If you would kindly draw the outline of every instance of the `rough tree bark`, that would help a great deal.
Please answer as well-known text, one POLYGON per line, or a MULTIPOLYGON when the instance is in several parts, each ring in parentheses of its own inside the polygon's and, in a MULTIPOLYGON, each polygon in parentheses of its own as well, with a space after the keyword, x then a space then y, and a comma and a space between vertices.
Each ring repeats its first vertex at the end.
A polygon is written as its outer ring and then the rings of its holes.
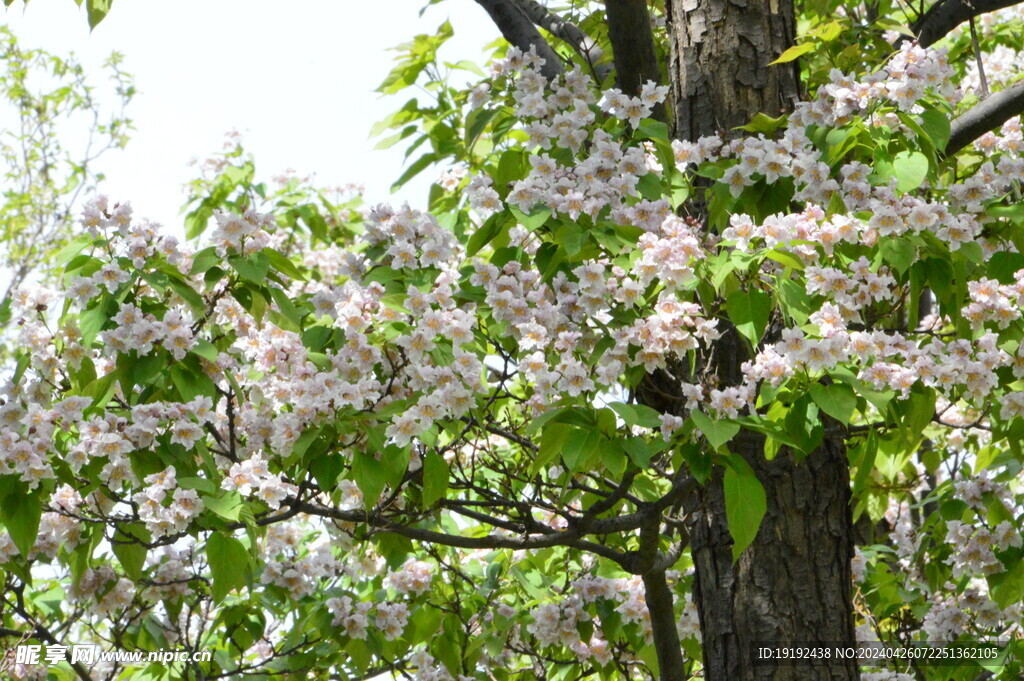
POLYGON ((796 38, 793 0, 670 0, 666 4, 671 51, 669 69, 675 108, 675 133, 678 138, 693 140, 705 135, 720 134, 727 137, 734 136, 733 128, 746 124, 753 115, 761 111, 774 117, 791 109, 799 97, 799 70, 796 62, 768 67, 796 38))
MULTIPOLYGON (((755 646, 807 642, 854 643, 851 564, 854 543, 849 503, 850 481, 844 441, 839 433, 829 432, 820 448, 799 462, 785 447, 772 461, 765 460, 763 436, 743 430, 729 446, 749 463, 766 490, 767 510, 756 538, 734 565, 726 518, 723 482, 720 471, 700 491, 692 510, 691 549, 695 565, 695 598, 700 615, 704 657, 704 677, 709 681, 803 681, 820 680, 845 681, 859 678, 857 665, 771 667, 754 665, 755 646)), ((768 65, 793 43, 795 26, 793 0, 668 0, 666 5, 671 46, 669 71, 674 99, 674 135, 691 140, 715 133, 730 138, 759 111, 774 117, 791 109, 800 93, 797 64, 768 65)), ((739 365, 748 355, 736 331, 729 328, 712 350, 712 370, 721 385, 736 385, 740 379, 739 365)))

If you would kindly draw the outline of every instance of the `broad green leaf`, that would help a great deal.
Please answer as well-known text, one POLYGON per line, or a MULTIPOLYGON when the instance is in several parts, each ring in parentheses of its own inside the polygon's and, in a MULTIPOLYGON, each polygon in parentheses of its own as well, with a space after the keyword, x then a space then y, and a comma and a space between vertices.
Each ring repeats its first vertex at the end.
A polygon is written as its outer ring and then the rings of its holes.
POLYGON ((293 279, 304 281, 306 280, 301 272, 290 259, 274 249, 268 247, 262 250, 262 254, 266 257, 270 264, 275 270, 284 274, 293 279))
POLYGON ((909 239, 893 238, 883 242, 879 250, 879 253, 883 261, 892 266, 895 270, 901 274, 905 273, 915 261, 917 256, 917 248, 909 239))
POLYGON ((733 540, 732 554, 734 563, 740 555, 753 541, 757 533, 766 510, 766 497, 764 488, 747 462, 738 456, 731 456, 724 474, 725 505, 729 532, 733 540))
POLYGON ((641 469, 646 469, 649 465, 652 457, 664 448, 665 443, 661 441, 651 442, 642 437, 627 437, 618 439, 621 446, 634 464, 641 469))
POLYGON ((625 471, 627 464, 627 458, 620 441, 603 439, 600 449, 600 455, 602 463, 611 476, 615 479, 621 478, 625 471))
POLYGON ((728 442, 739 432, 740 426, 734 422, 723 420, 715 420, 699 411, 691 411, 690 418, 706 437, 714 449, 718 449, 728 442))
POLYGON ((759 112, 751 120, 747 125, 739 126, 739 129, 749 132, 769 135, 773 134, 776 130, 785 125, 789 117, 785 115, 773 118, 759 112))
POLYGON ((657 411, 645 405, 614 402, 607 405, 618 414, 628 426, 638 425, 643 427, 652 428, 659 428, 661 425, 661 420, 657 411))
POLYGON ((70 261, 89 245, 93 243, 93 238, 87 234, 80 234, 73 239, 55 254, 52 261, 56 265, 62 265, 70 261))
POLYGON ((130 579, 138 581, 142 574, 148 549, 141 542, 150 542, 150 535, 142 525, 133 525, 126 528, 120 528, 115 534, 111 546, 125 573, 130 579))
POLYGON ((989 578, 991 597, 1000 608, 1006 608, 1024 598, 1024 560, 1017 560, 1003 573, 989 578))
POLYGON ((552 214, 551 208, 545 205, 536 206, 529 214, 524 213, 516 205, 512 205, 509 210, 519 223, 527 230, 532 232, 545 224, 545 223, 552 214))
POLYGON ((206 495, 202 496, 202 500, 205 508, 230 521, 238 521, 244 507, 244 502, 240 494, 236 491, 224 491, 216 496, 206 495))
POLYGON ((215 532, 209 536, 206 546, 206 553, 213 579, 212 594, 214 602, 220 602, 231 591, 244 585, 246 581, 246 569, 249 564, 248 552, 240 541, 231 537, 215 532))
POLYGON ((20 483, 13 483, 9 481, 5 486, 7 493, 0 501, 0 518, 11 539, 23 557, 27 558, 37 538, 42 511, 42 505, 38 492, 27 492, 20 483))
POLYGON ((252 283, 259 285, 266 283, 266 279, 270 266, 270 260, 262 252, 248 256, 232 256, 228 258, 228 262, 243 279, 252 283))
POLYGON ((372 509, 376 504, 386 484, 386 476, 379 463, 373 456, 357 450, 353 455, 353 461, 351 471, 352 478, 356 483, 363 495, 365 504, 368 509, 372 509))
POLYGON ((599 453, 601 449, 606 446, 608 441, 603 437, 597 428, 586 429, 572 428, 562 448, 561 455, 567 471, 576 472, 588 468, 591 462, 599 453))
POLYGON ((819 383, 810 385, 810 393, 815 403, 827 414, 844 424, 849 424, 855 409, 857 399, 853 390, 845 384, 836 383, 826 386, 819 383))
POLYGON ((920 119, 921 127, 925 132, 935 147, 939 152, 943 152, 947 145, 951 135, 951 127, 949 115, 933 109, 929 109, 920 114, 920 119))
POLYGON ((87 0, 87 4, 88 22, 91 30, 93 29, 102 21, 109 11, 113 0, 87 0))
POLYGON ((898 191, 905 193, 918 188, 926 178, 929 166, 928 158, 920 151, 904 151, 897 154, 893 160, 893 171, 896 178, 898 191))
POLYGON ((769 295, 757 289, 753 289, 749 291, 736 291, 727 297, 725 307, 730 319, 742 335, 756 348, 768 323, 771 307, 771 299, 769 295))
POLYGON ((216 347, 211 343, 205 339, 197 338, 195 346, 192 348, 191 352, 212 362, 216 362, 219 353, 216 347))
POLYGON ((211 246, 197 252, 193 257, 192 262, 192 267, 189 274, 193 275, 206 272, 215 265, 221 262, 221 258, 216 251, 216 247, 211 246))
POLYGON ((799 45, 795 45, 788 48, 775 60, 768 64, 770 65, 785 63, 793 61, 801 56, 814 50, 816 46, 812 43, 806 43, 799 45))
POLYGON ((440 499, 444 497, 448 489, 449 467, 443 457, 432 451, 423 458, 423 506, 427 508, 431 507, 440 499))

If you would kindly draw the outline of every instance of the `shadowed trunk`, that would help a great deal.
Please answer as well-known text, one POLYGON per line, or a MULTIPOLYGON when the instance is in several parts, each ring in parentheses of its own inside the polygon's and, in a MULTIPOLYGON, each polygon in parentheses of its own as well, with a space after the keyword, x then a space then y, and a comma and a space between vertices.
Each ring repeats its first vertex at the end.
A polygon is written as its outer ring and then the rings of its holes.
MULTIPOLYGON (((850 507, 850 480, 842 435, 826 427, 827 436, 819 449, 798 462, 786 447, 770 462, 764 457, 764 436, 743 430, 728 447, 751 465, 765 489, 768 507, 757 537, 734 565, 726 517, 721 470, 702 488, 692 513, 691 549, 695 565, 695 599, 699 610, 703 644, 704 678, 708 681, 852 681, 860 678, 857 666, 852 662, 815 666, 755 666, 756 646, 819 642, 851 644, 855 641, 852 612, 852 581, 850 563, 854 547, 850 507)), ((671 50, 669 73, 672 83, 675 137, 691 140, 716 133, 728 140, 759 111, 774 117, 790 110, 799 97, 799 70, 795 63, 767 66, 794 42, 795 24, 792 0, 670 0, 666 2, 671 50)), ((720 385, 736 385, 741 381, 740 364, 749 356, 736 331, 728 326, 712 352, 720 385)))

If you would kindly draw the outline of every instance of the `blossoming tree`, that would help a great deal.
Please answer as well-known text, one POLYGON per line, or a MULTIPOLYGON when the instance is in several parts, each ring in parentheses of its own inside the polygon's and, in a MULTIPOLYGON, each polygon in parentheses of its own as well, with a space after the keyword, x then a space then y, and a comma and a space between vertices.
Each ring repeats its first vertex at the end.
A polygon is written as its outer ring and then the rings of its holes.
MULTIPOLYGON (((414 39, 381 90, 397 92, 425 77, 433 102, 411 101, 380 126, 426 150, 399 182, 437 162, 447 167, 424 208, 342 205, 293 182, 272 193, 240 154, 226 156, 214 177, 198 183, 186 225, 192 244, 178 244, 123 204, 97 198, 82 213, 83 235, 60 255, 63 290, 26 289, 17 297, 21 358, 0 408, 3 635, 55 646, 88 638, 126 649, 213 650, 213 660, 129 670, 132 678, 371 678, 382 673, 421 680, 544 679, 857 679, 856 659, 820 666, 755 664, 756 646, 867 640, 985 641, 1019 637, 1024 583, 1019 474, 1024 396, 1021 126, 1022 89, 1009 70, 1020 51, 1020 10, 942 0, 899 32, 894 4, 736 4, 678 0, 647 4, 615 0, 567 19, 530 0, 479 0, 511 43, 478 82, 459 90, 435 53, 451 29, 414 39), (804 35, 793 44, 798 8, 804 35)), ((1021 652, 1011 645, 992 658, 938 668, 900 659, 863 672, 871 679, 1018 678, 1021 652)), ((118 678, 122 667, 77 661, 49 669, 61 678, 118 678)), ((47 667, 18 665, 18 678, 43 678, 47 667)))

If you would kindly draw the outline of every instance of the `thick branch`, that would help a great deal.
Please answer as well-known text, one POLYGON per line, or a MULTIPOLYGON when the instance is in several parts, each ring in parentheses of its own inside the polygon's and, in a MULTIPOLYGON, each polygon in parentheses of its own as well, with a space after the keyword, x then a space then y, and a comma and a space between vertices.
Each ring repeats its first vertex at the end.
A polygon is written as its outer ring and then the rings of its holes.
POLYGON ((958 26, 976 16, 1018 4, 1021 0, 940 0, 934 4, 910 26, 911 30, 917 37, 920 46, 928 47, 944 37, 958 26))
POLYGON ((594 40, 576 25, 560 17, 535 0, 517 0, 518 3, 535 24, 572 46, 575 51, 582 56, 591 68, 598 81, 603 81, 611 71, 612 67, 606 62, 602 62, 605 53, 594 40))
POLYGON ((648 80, 660 83, 662 79, 655 50, 655 45, 646 0, 605 0, 606 16, 610 41, 612 46, 618 86, 626 94, 632 96, 637 95, 642 85, 648 80))
POLYGON ((954 154, 987 132, 1001 125, 1011 118, 1024 113, 1024 81, 1021 81, 985 99, 951 122, 951 136, 945 150, 947 157, 954 154))
POLYGON ((538 55, 546 61, 541 73, 550 80, 562 72, 562 62, 551 47, 543 38, 522 7, 513 0, 475 0, 479 5, 485 9, 506 40, 526 53, 534 46, 538 55))
POLYGON ((680 642, 677 630, 673 595, 667 583, 665 572, 662 570, 645 573, 642 577, 645 588, 645 599, 651 619, 652 635, 660 670, 660 681, 683 681, 688 677, 685 673, 680 642))

